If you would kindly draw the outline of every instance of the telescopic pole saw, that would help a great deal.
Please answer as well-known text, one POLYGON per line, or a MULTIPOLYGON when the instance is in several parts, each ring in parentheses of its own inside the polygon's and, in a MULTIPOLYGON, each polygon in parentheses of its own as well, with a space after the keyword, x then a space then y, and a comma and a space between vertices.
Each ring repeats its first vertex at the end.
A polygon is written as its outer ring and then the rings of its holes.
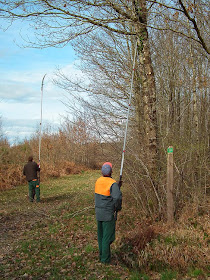
POLYGON ((126 146, 126 142, 128 126, 129 116, 131 104, 131 100, 133 91, 133 84, 134 76, 135 66, 137 51, 137 41, 136 43, 134 55, 133 62, 132 75, 130 89, 129 101, 127 111, 126 128, 125 127, 124 141, 122 155, 121 165, 120 174, 120 181, 119 179, 120 183, 122 180, 123 166, 124 162, 125 150, 126 146))
MULTIPOLYGON (((42 108, 43 94, 44 80, 46 76, 46 74, 45 74, 42 79, 41 88, 41 112, 40 123, 39 138, 39 165, 40 167, 41 155, 41 144, 42 128, 42 108)), ((39 172, 39 185, 40 183, 40 170, 39 172)))

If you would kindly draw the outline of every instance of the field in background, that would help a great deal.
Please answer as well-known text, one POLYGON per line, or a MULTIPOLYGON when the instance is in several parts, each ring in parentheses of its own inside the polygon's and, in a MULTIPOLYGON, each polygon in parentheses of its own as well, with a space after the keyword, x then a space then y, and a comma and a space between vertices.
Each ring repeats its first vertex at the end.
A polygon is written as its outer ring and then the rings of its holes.
POLYGON ((136 201, 131 195, 127 186, 122 186, 123 196, 123 209, 118 216, 116 236, 116 240, 112 246, 113 259, 114 263, 110 265, 101 265, 98 260, 97 232, 94 211, 94 185, 96 178, 101 175, 99 171, 85 171, 80 174, 48 179, 41 184, 41 203, 29 203, 27 197, 28 189, 26 185, 0 192, 0 279, 70 279, 74 280, 86 279, 90 280, 99 279, 127 279, 134 280, 141 279, 145 280, 152 279, 170 280, 175 279, 208 279, 208 251, 209 235, 208 216, 204 210, 198 212, 193 207, 187 208, 180 219, 172 229, 163 223, 152 221, 147 217, 140 215, 136 201))

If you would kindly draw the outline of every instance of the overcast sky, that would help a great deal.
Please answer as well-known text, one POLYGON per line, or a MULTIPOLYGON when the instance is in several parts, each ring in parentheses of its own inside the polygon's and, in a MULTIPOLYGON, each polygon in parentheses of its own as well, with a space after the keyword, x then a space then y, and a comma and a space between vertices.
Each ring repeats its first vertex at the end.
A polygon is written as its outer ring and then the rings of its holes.
MULTIPOLYGON (((0 28, 0 115, 2 119, 3 130, 11 144, 30 137, 39 127, 40 117, 41 84, 44 74, 47 74, 45 79, 43 101, 43 126, 48 123, 55 127, 59 125, 62 118, 61 115, 65 115, 66 107, 61 103, 62 95, 62 91, 54 86, 51 80, 55 72, 58 67, 62 69, 64 73, 72 73, 76 72, 74 65, 76 58, 73 50, 70 45, 63 48, 35 49, 19 47, 25 43, 20 35, 21 24, 15 24, 5 31, 0 28)), ((7 28, 7 24, 0 20, 0 26, 7 28)))

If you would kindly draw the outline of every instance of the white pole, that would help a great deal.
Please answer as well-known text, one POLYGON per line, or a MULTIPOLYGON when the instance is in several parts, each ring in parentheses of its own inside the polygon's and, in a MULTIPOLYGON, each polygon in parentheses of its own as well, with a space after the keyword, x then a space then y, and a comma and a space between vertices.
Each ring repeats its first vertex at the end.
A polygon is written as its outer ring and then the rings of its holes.
POLYGON ((135 65, 137 50, 137 43, 136 41, 135 53, 134 51, 133 65, 132 74, 130 90, 129 103, 128 102, 127 116, 125 132, 124 137, 124 142, 123 146, 122 157, 120 173, 120 181, 122 180, 122 176, 124 160, 125 151, 126 143, 127 134, 128 126, 129 115, 130 111, 131 101, 133 89, 133 83, 134 77, 135 65))
POLYGON ((43 95, 43 91, 44 81, 46 74, 43 76, 41 87, 41 113, 40 124, 39 139, 39 163, 40 165, 41 155, 41 141, 42 125, 42 105, 43 95))

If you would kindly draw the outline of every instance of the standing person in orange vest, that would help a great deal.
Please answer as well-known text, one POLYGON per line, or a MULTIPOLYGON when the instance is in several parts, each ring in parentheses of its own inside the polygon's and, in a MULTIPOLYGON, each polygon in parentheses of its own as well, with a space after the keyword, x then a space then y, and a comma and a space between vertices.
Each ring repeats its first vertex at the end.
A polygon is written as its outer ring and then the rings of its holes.
POLYGON ((97 224, 98 240, 100 258, 100 262, 105 263, 110 263, 111 259, 111 254, 110 247, 111 243, 115 240, 115 228, 116 218, 115 214, 122 209, 122 195, 119 184, 111 178, 112 172, 112 164, 109 162, 105 162, 102 167, 101 171, 103 176, 99 178, 96 182, 95 187, 95 208, 97 224))
POLYGON ((29 198, 30 202, 33 202, 35 194, 36 194, 36 201, 39 202, 40 202, 40 187, 37 175, 37 172, 41 170, 40 169, 39 165, 35 162, 33 161, 33 157, 29 155, 28 162, 24 167, 23 171, 23 175, 25 175, 28 182, 29 190, 29 198))

